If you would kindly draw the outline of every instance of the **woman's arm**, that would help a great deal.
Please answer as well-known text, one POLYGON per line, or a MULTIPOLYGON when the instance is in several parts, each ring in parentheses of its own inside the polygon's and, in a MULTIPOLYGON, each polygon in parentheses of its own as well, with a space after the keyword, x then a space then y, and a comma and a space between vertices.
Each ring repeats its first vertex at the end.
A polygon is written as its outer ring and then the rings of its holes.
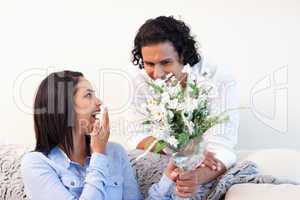
POLYGON ((131 166, 127 153, 124 148, 120 145, 119 144, 115 144, 118 149, 119 150, 122 162, 122 174, 124 178, 123 189, 123 199, 130 200, 141 200, 142 198, 138 184, 136 178, 135 174, 132 167, 131 166))
POLYGON ((21 167, 21 171, 26 193, 31 200, 75 200, 79 199, 90 200, 103 200, 107 198, 105 187, 106 178, 108 173, 108 169, 107 165, 108 161, 106 155, 93 153, 91 158, 90 163, 84 185, 83 190, 79 198, 73 195, 63 184, 55 171, 45 159, 43 154, 37 152, 33 152, 25 155, 22 160, 21 167))
POLYGON ((174 165, 172 161, 169 161, 169 162, 165 171, 162 177, 159 182, 152 185, 149 190, 147 200, 171 200, 172 198, 172 194, 174 191, 175 185, 175 181, 177 180, 179 173, 179 169, 174 165))

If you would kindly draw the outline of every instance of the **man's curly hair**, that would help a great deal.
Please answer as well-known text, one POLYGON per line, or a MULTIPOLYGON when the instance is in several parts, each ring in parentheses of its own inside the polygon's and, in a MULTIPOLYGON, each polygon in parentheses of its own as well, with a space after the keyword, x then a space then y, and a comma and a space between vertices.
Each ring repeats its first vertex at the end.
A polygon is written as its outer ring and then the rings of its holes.
POLYGON ((173 16, 159 16, 158 18, 152 19, 147 20, 140 28, 134 40, 134 47, 132 51, 132 62, 134 65, 138 65, 140 69, 144 68, 143 64, 142 55, 141 51, 142 47, 149 45, 168 41, 172 43, 179 56, 183 58, 183 65, 189 64, 192 66, 200 61, 201 57, 197 50, 197 43, 194 38, 190 33, 190 29, 183 21, 175 19, 173 16))

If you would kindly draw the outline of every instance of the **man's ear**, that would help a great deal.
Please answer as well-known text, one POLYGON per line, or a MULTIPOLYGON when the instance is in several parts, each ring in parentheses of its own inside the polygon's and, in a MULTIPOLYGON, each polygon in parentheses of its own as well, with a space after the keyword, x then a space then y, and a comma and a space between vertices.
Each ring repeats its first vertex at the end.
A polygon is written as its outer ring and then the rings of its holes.
POLYGON ((183 66, 184 64, 184 59, 183 55, 180 55, 179 57, 179 61, 183 66))

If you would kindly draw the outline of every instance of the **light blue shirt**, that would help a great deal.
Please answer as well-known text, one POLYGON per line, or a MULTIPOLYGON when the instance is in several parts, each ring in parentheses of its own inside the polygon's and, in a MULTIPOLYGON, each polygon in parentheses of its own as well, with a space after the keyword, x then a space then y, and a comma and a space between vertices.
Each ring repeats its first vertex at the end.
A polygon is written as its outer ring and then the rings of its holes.
MULTIPOLYGON (((23 180, 25 187, 25 192, 31 200, 117 200, 138 200, 142 199, 137 183, 126 152, 121 145, 113 143, 108 143, 106 151, 106 154, 93 153, 91 157, 87 157, 85 164, 82 166, 78 163, 71 161, 63 151, 57 146, 53 148, 47 156, 39 152, 29 152, 23 156, 21 164, 21 171, 23 180)), ((148 195, 147 200, 167 200, 172 199, 171 195, 176 184, 164 174, 159 182, 151 186, 148 195)))
POLYGON ((137 200, 142 199, 136 180, 125 150, 120 145, 112 143, 108 143, 105 156, 104 154, 94 153, 86 159, 86 163, 82 166, 78 163, 71 161, 63 151, 58 147, 54 147, 47 156, 39 152, 31 152, 24 155, 21 165, 21 171, 26 193, 30 200, 73 200, 77 199, 86 200, 102 200, 106 199, 113 200, 123 199, 130 200, 137 200))

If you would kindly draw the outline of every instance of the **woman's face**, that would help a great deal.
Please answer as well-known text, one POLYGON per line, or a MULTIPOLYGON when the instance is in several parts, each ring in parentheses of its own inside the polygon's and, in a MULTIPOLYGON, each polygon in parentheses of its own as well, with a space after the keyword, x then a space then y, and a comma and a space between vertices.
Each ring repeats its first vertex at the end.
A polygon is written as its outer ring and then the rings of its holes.
POLYGON ((173 73, 179 81, 182 77, 182 70, 183 66, 180 60, 180 58, 172 43, 167 41, 168 42, 163 42, 145 46, 141 49, 143 59, 144 67, 145 70, 150 77, 155 80, 156 79, 164 79, 167 74, 172 73, 173 73))
POLYGON ((74 96, 74 101, 76 125, 76 129, 79 130, 81 134, 86 134, 92 132, 93 125, 96 119, 95 117, 95 113, 100 112, 100 107, 101 103, 99 99, 95 96, 95 92, 92 87, 91 83, 86 79, 84 77, 80 77, 79 81, 76 87, 76 92, 74 96))

